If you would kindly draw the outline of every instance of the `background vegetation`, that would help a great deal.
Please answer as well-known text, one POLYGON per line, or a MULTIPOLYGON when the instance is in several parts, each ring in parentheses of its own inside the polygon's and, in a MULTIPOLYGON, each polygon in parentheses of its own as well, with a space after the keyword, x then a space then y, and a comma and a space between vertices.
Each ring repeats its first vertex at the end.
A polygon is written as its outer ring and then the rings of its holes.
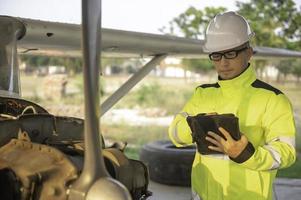
MULTIPOLYGON (((56 58, 21 55, 19 59, 27 65, 27 71, 21 76, 23 96, 44 106, 52 113, 60 115, 83 117, 82 70, 83 61, 79 58, 56 58), (45 77, 34 76, 32 72, 41 67, 51 65, 62 65, 67 67, 68 76, 67 93, 62 99, 43 99, 44 86, 43 81, 45 77)), ((256 35, 251 42, 253 46, 265 46, 295 50, 301 50, 301 11, 292 0, 252 0, 246 3, 237 2, 238 8, 237 12, 243 15, 249 22, 256 35)), ((182 59, 182 65, 184 69, 201 74, 200 78, 196 80, 169 78, 149 77, 137 86, 113 108, 118 109, 124 108, 145 110, 149 108, 157 108, 161 111, 159 115, 170 116, 178 112, 190 96, 196 86, 204 82, 202 77, 212 71, 213 65, 206 59, 182 59)), ((263 77, 263 70, 268 65, 274 65, 280 72, 276 82, 271 83, 281 90, 289 97, 293 104, 297 128, 297 149, 300 156, 301 148, 301 92, 300 88, 301 66, 301 60, 289 59, 291 60, 256 60, 252 64, 257 70, 259 76, 263 77)), ((102 132, 107 140, 120 140, 128 142, 127 154, 134 158, 138 158, 138 153, 143 144, 154 140, 167 138, 167 126, 150 125, 142 126, 134 126, 121 122, 110 124, 102 124, 102 132)), ((203 39, 206 26, 211 18, 218 13, 227 10, 222 7, 207 7, 202 10, 190 7, 159 30, 163 33, 191 38, 203 39)), ((112 70, 114 76, 102 76, 101 89, 102 101, 116 90, 141 64, 139 60, 132 65, 126 64, 127 60, 121 59, 102 59, 103 72, 108 65, 112 70)), ((299 156, 296 163, 290 168, 280 171, 278 176, 287 177, 301 178, 301 162, 299 156)), ((103 118, 107 118, 107 113, 103 118)))

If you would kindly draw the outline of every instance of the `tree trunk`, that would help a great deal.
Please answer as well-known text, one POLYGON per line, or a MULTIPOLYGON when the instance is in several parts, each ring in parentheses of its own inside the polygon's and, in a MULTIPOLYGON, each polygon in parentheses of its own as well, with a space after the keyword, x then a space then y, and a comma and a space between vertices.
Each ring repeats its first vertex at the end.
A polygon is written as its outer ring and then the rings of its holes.
POLYGON ((278 70, 277 77, 277 78, 276 82, 279 83, 280 83, 281 79, 281 74, 278 70))
POLYGON ((186 84, 187 82, 187 66, 185 65, 183 69, 184 69, 184 80, 186 84))

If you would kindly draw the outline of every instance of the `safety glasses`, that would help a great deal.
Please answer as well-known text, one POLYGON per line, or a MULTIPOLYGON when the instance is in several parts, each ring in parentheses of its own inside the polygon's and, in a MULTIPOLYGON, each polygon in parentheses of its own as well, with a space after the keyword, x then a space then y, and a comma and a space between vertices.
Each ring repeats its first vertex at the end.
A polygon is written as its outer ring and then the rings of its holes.
POLYGON ((222 53, 216 52, 209 54, 209 56, 210 60, 215 61, 220 61, 224 55, 224 58, 229 59, 233 59, 237 57, 239 53, 249 48, 250 47, 244 47, 244 48, 236 50, 232 50, 222 53))

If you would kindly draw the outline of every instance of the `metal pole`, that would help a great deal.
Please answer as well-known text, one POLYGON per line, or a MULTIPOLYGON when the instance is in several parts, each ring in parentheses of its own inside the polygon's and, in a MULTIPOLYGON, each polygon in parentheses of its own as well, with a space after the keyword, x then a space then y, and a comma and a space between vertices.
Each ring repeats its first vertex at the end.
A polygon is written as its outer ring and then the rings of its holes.
POLYGON ((167 55, 165 53, 164 55, 160 55, 156 56, 150 61, 142 68, 136 73, 126 82, 116 91, 107 99, 102 103, 100 108, 101 116, 102 116, 126 94, 141 80, 147 75, 148 75, 150 71, 164 59, 165 59, 167 55))
POLYGON ((101 36, 100 32, 101 28, 101 0, 82 0, 82 42, 84 66, 83 70, 84 80, 85 114, 84 139, 85 145, 84 165, 83 170, 78 180, 72 185, 71 194, 70 199, 76 197, 74 198, 80 199, 85 197, 88 190, 97 179, 101 177, 108 176, 101 153, 101 148, 99 124, 100 113, 98 108, 99 104, 99 74, 100 52, 100 46, 101 36))
POLYGON ((130 200, 131 197, 128 191, 122 184, 111 178, 106 170, 102 153, 102 147, 100 141, 101 131, 100 133, 99 122, 100 115, 99 108, 99 71, 101 38, 101 0, 82 0, 82 41, 84 61, 84 83, 85 105, 85 121, 84 140, 85 144, 84 165, 83 170, 80 176, 71 186, 68 192, 68 199, 73 200, 130 200))

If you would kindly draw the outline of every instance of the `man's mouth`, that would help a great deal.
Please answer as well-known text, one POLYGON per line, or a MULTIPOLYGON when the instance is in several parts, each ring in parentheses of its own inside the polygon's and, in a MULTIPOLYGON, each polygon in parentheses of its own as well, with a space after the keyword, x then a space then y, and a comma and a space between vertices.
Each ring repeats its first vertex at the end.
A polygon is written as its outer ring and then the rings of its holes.
POLYGON ((221 70, 220 73, 227 73, 232 72, 232 70, 221 70))

